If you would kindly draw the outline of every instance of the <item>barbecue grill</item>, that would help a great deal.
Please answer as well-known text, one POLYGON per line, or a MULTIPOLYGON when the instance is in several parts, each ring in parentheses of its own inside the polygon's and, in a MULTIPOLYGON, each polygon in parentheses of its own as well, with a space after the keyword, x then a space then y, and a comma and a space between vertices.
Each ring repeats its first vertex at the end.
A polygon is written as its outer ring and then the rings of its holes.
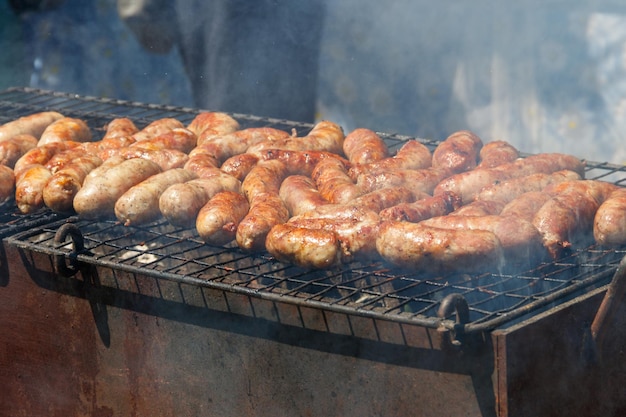
MULTIPOLYGON (((622 299, 625 248, 608 249, 589 244, 575 246, 559 260, 530 265, 527 269, 476 274, 458 273, 439 275, 397 270, 381 262, 357 262, 328 270, 308 270, 279 262, 265 253, 246 253, 234 245, 212 246, 203 242, 194 230, 172 226, 163 219, 143 226, 124 226, 112 220, 93 221, 44 211, 29 215, 17 215, 9 204, 0 218, 3 243, 0 255, 0 328, 7 339, 0 351, 1 410, 10 415, 424 415, 513 416, 617 414, 626 404, 626 395, 618 389, 625 380, 623 350, 625 339, 622 299)), ((15 87, 0 93, 0 123, 37 111, 54 110, 86 121, 98 135, 113 117, 130 117, 139 128, 158 118, 174 117, 187 124, 200 110, 152 105, 15 87)), ((626 184, 626 167, 587 161, 586 178, 626 184)), ((242 127, 266 126, 303 133, 313 125, 235 114, 242 127)), ((411 137, 380 133, 393 152, 411 137)), ((433 149, 439 142, 419 139, 433 149)))

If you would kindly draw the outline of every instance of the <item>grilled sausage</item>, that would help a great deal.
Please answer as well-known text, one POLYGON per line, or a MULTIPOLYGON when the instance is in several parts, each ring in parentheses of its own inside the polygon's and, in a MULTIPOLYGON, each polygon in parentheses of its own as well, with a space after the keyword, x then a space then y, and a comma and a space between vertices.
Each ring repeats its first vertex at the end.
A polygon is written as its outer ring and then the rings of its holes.
POLYGON ((289 212, 280 198, 278 194, 264 193, 265 194, 256 195, 250 203, 250 208, 248 213, 238 226, 236 234, 236 241, 240 248, 250 251, 257 251, 264 250, 266 238, 270 230, 276 225, 284 223, 289 219, 289 212))
POLYGON ((160 150, 162 149, 177 150, 184 153, 189 153, 196 146, 197 138, 195 134, 186 128, 175 128, 173 129, 155 136, 151 138, 135 142, 128 147, 133 148, 140 148, 150 150, 160 150))
POLYGON ((73 209, 73 201, 76 194, 80 189, 87 175, 94 169, 102 164, 102 160, 98 157, 94 155, 84 155, 74 159, 71 163, 67 164, 61 169, 55 172, 48 181, 43 189, 42 193, 44 204, 53 211, 60 212, 71 212, 73 209))
POLYGON ((303 175, 312 176, 313 171, 322 160, 329 158, 340 159, 347 165, 349 162, 340 156, 334 153, 323 151, 299 151, 280 149, 267 149, 256 153, 260 160, 270 160, 275 159, 281 161, 285 166, 289 175, 303 175))
POLYGON ((193 157, 197 153, 212 155, 221 164, 227 159, 233 156, 244 153, 252 146, 262 142, 271 141, 279 141, 290 137, 290 133, 278 129, 266 127, 261 127, 257 128, 249 128, 235 131, 228 134, 217 135, 213 135, 209 137, 205 135, 200 136, 198 140, 198 146, 194 151, 189 154, 193 157))
POLYGON ((377 250, 383 259, 398 267, 414 270, 423 270, 437 273, 450 271, 481 272, 500 267, 503 260, 501 244, 495 234, 487 230, 442 229, 426 226, 421 223, 386 221, 380 224, 376 241, 377 250))
POLYGON ((249 147, 247 152, 254 154, 263 150, 270 149, 279 149, 303 151, 310 151, 314 150, 330 152, 338 154, 342 154, 344 137, 345 138, 342 128, 338 125, 328 121, 319 121, 306 136, 302 137, 292 136, 283 139, 264 141, 256 144, 249 147))
POLYGON ((400 186, 408 188, 417 195, 421 193, 432 194, 436 186, 449 176, 449 171, 433 168, 415 170, 409 169, 399 169, 391 171, 386 171, 374 173, 365 173, 360 175, 357 179, 357 185, 364 193, 388 187, 400 186))
POLYGON ((220 169, 225 172, 229 174, 242 181, 259 161, 259 157, 255 155, 247 153, 243 153, 229 158, 221 165, 220 169))
POLYGON ((279 224, 272 227, 267 236, 265 244, 267 251, 279 261, 290 263, 306 268, 324 269, 340 264, 342 251, 341 244, 336 233, 330 230, 316 229, 308 229, 288 224, 279 224))
POLYGON ((450 213, 451 216, 476 216, 495 215, 499 214, 504 207, 504 203, 491 201, 476 200, 460 207, 457 210, 450 213))
POLYGON ((204 131, 209 131, 203 136, 214 135, 221 135, 233 132, 239 129, 239 123, 228 114, 220 112, 201 112, 194 117, 187 127, 190 130, 199 138, 199 142, 201 142, 201 137, 204 131))
POLYGON ((108 168, 99 176, 88 177, 84 182, 82 187, 77 193, 73 201, 74 210, 83 218, 95 219, 113 216, 116 202, 121 196, 133 186, 143 181, 151 176, 161 172, 160 166, 156 163, 150 160, 141 158, 133 158, 121 162, 108 168))
POLYGON ((542 206, 533 218, 533 223, 542 235, 543 243, 551 257, 555 260, 562 255, 564 249, 570 247, 576 237, 584 237, 591 234, 595 215, 599 207, 618 186, 598 180, 580 180, 566 182, 547 187, 544 191, 554 196, 542 206))
POLYGON ((477 195, 475 199, 500 202, 506 204, 512 201, 519 196, 525 193, 533 191, 540 191, 549 185, 556 184, 567 181, 578 180, 582 177, 576 172, 568 170, 563 170, 552 173, 538 173, 502 181, 483 188, 477 195))
POLYGON ((511 144, 505 141, 493 141, 485 144, 480 151, 479 156, 480 162, 477 166, 478 169, 491 168, 513 162, 519 158, 519 151, 511 144))
POLYGON ((423 198, 411 203, 403 203, 384 209, 379 213, 381 220, 386 220, 407 221, 416 223, 429 218, 446 215, 461 207, 461 199, 455 194, 450 192, 446 192, 435 196, 431 196, 423 198))
POLYGON ((9 167, 4 165, 0 165, 0 204, 3 204, 10 200, 14 196, 15 190, 15 176, 13 170, 9 167))
POLYGON ((25 169, 16 180, 16 184, 15 197, 17 206, 20 212, 26 214, 35 212, 44 207, 43 196, 43 190, 48 181, 52 177, 52 173, 45 166, 38 164, 34 164, 25 169))
POLYGON ((38 140, 34 136, 27 134, 20 134, 14 136, 11 138, 0 142, 0 165, 4 165, 13 168, 18 159, 22 157, 27 152, 37 146, 38 140))
POLYGON ((36 147, 28 151, 21 157, 17 160, 14 166, 14 170, 16 181, 30 165, 44 165, 55 155, 66 150, 81 145, 77 142, 57 142, 46 145, 40 147, 36 147))
POLYGON ((593 231, 596 242, 601 245, 610 246, 617 246, 626 244, 626 189, 621 188, 612 192, 604 202, 599 207, 594 218, 594 227, 593 231))
POLYGON ((499 215, 506 216, 514 216, 528 221, 532 221, 534 217, 539 210, 552 196, 542 191, 529 191, 518 196, 504 206, 499 215))
POLYGON ((88 125, 83 120, 75 118, 64 117, 55 121, 45 128, 38 142, 38 146, 42 146, 50 143, 70 141, 77 142, 89 142, 92 138, 92 133, 88 125))
POLYGON ((105 128, 105 133, 100 141, 105 143, 110 140, 116 139, 129 138, 134 134, 139 132, 139 130, 135 124, 131 119, 123 117, 115 118, 108 122, 105 128))
POLYGON ((483 145, 482 140, 475 134, 466 130, 453 133, 437 146, 432 155, 432 168, 443 170, 448 170, 451 174, 455 174, 467 171, 476 167, 479 153, 483 145))
POLYGON ((301 175, 292 175, 285 178, 282 183, 279 190, 279 195, 285 204, 291 216, 297 215, 305 212, 314 210, 318 207, 330 203, 323 198, 317 189, 313 180, 307 176, 301 175))
POLYGON ((265 194, 269 193, 278 196, 281 183, 286 176, 287 172, 285 165, 278 160, 260 161, 250 172, 242 182, 242 191, 251 203, 257 195, 265 194))
POLYGON ((4 141, 12 138, 18 135, 27 134, 39 139, 46 128, 55 121, 64 117, 63 115, 57 112, 48 111, 50 112, 40 112, 18 118, 18 119, 0 125, 0 141, 4 141))
POLYGON ((364 193, 353 181, 348 175, 348 166, 344 160, 340 159, 327 158, 320 161, 312 171, 311 176, 315 183, 322 197, 330 202, 340 204, 348 202, 364 193))
POLYGON ((182 183, 173 185, 169 187, 164 191, 159 200, 159 209, 162 215, 172 224, 178 226, 191 226, 195 224, 197 216, 201 208, 216 194, 223 191, 241 192, 241 182, 237 179, 225 173, 219 172, 220 173, 209 177, 195 179, 182 183))
POLYGON ((163 118, 154 121, 150 123, 138 132, 132 135, 133 140, 137 142, 151 139, 155 137, 168 132, 176 128, 183 128, 185 127, 182 122, 174 118, 163 118))
POLYGON ((402 170, 407 169, 416 170, 430 168, 432 165, 432 155, 428 147, 416 140, 410 140, 405 143, 397 152, 394 156, 366 164, 353 165, 349 170, 348 174, 355 182, 360 175, 365 173, 374 174, 384 172, 388 172, 392 170, 402 170))
POLYGON ((124 148, 114 149, 115 152, 111 154, 111 156, 116 155, 123 157, 125 159, 131 159, 138 158, 150 160, 160 166, 162 171, 166 171, 170 169, 179 168, 183 167, 189 159, 187 155, 183 152, 175 149, 161 149, 155 150, 143 149, 139 147, 126 147, 124 148))
POLYGON ((541 173, 547 174, 562 170, 568 170, 576 172, 582 177, 584 173, 584 163, 576 157, 569 155, 551 153, 553 154, 536 154, 510 163, 487 169, 476 169, 451 176, 441 181, 434 190, 434 195, 446 191, 452 191, 461 197, 464 203, 472 201, 483 188, 510 179, 524 177, 532 174, 541 173))
POLYGON ((351 164, 367 164, 381 160, 389 157, 389 149, 385 143, 378 134, 371 130, 363 128, 358 128, 349 133, 345 138, 343 144, 343 151, 351 164))
POLYGON ((171 185, 182 183, 196 178, 195 174, 182 168, 177 168, 157 173, 151 176, 130 188, 119 197, 115 204, 114 209, 117 219, 126 226, 146 223, 157 219, 161 214, 159 207, 159 200, 164 191, 171 185))
POLYGON ((421 224, 425 226, 444 229, 467 230, 471 231, 484 230, 491 232, 498 238, 506 264, 510 266, 514 264, 534 262, 543 254, 541 235, 531 222, 516 217, 493 215, 465 216, 457 216, 447 215, 424 220, 421 224))
POLYGON ((214 195, 199 211, 196 222, 196 228, 199 235, 205 242, 218 245, 227 244, 235 239, 238 226, 247 214, 249 209, 249 204, 246 198, 240 193, 229 191, 223 191, 214 195))

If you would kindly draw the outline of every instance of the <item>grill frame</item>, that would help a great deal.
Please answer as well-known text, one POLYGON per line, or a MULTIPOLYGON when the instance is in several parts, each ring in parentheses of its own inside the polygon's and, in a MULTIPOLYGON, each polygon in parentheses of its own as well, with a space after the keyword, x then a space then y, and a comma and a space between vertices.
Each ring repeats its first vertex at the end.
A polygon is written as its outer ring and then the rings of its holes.
MULTIPOLYGON (((404 280, 410 283, 393 291, 399 292, 426 282, 434 287, 446 288, 445 295, 465 292, 465 300, 481 293, 496 297, 502 294, 477 286, 469 287, 465 273, 450 286, 449 275, 426 281, 421 277, 410 277, 406 272, 398 271, 387 272, 390 266, 379 263, 369 265, 353 264, 328 271, 304 271, 299 268, 279 263, 266 254, 247 254, 235 247, 223 248, 212 247, 211 250, 230 254, 237 261, 252 262, 247 271, 237 268, 233 271, 227 270, 229 261, 205 265, 207 274, 175 273, 149 268, 144 264, 135 264, 110 260, 107 254, 93 254, 101 243, 92 237, 106 228, 122 228, 129 233, 145 234, 162 228, 167 231, 162 235, 175 242, 185 242, 205 248, 210 247, 199 240, 193 231, 173 228, 162 221, 143 226, 124 227, 113 221, 86 222, 74 217, 67 218, 44 212, 38 220, 31 222, 29 217, 25 217, 21 226, 2 233, 9 245, 62 258, 71 263, 83 263, 141 274, 160 279, 237 293, 270 301, 314 308, 361 317, 365 317, 437 329, 441 328, 469 333, 489 331, 508 326, 575 297, 579 294, 607 284, 626 253, 625 249, 605 250, 592 245, 576 249, 566 257, 556 262, 547 262, 529 270, 473 276, 468 282, 482 279, 489 282, 490 278, 513 280, 528 279, 532 286, 550 281, 552 272, 545 274, 540 271, 584 269, 573 278, 560 280, 561 289, 539 296, 531 292, 511 308, 487 314, 487 318, 472 319, 468 322, 458 322, 451 313, 439 318, 436 313, 445 297, 433 289, 438 298, 428 300, 430 316, 421 313, 398 311, 398 305, 385 306, 385 301, 399 301, 402 305, 421 302, 420 297, 394 298, 383 292, 376 292, 371 288, 404 280), (84 251, 76 251, 64 243, 54 243, 54 235, 61 226, 68 222, 76 224, 88 242, 84 251), (270 272, 262 274, 250 272, 268 265, 271 271, 294 271, 295 278, 270 277, 270 272), (284 280, 295 287, 317 285, 325 289, 320 293, 301 292, 280 287, 284 280), (349 293, 347 297, 331 298, 322 296, 331 291, 349 293), (259 285, 259 278, 274 280, 271 285, 259 285), (235 275, 245 276, 239 282, 223 278, 235 275), (341 277, 340 282, 322 283, 330 277, 341 277), (592 262, 593 255, 605 260, 592 262), (313 276, 322 274, 317 282, 313 276), (368 302, 357 302, 361 297, 368 302), (377 305, 383 300, 383 308, 377 305), (88 232, 95 227, 97 232, 88 232)), ((114 117, 130 117, 140 127, 158 118, 174 117, 186 123, 202 110, 139 103, 84 96, 26 88, 13 88, 0 93, 0 123, 35 111, 56 110, 69 116, 84 118, 95 131, 97 140, 105 123, 114 117)), ((610 181, 622 186, 626 185, 626 167, 587 161, 586 178, 610 181)), ((239 114, 232 114, 244 127, 267 126, 308 131, 313 125, 239 114)), ((415 138, 402 135, 378 132, 394 151, 406 141, 415 138)), ((137 250, 132 243, 120 246, 119 250, 136 251, 137 256, 161 256, 156 249, 137 250)), ((433 150, 439 141, 417 138, 433 150)), ((470 301, 470 312, 475 318, 480 308, 470 301)), ((163 255, 172 259, 180 255, 171 253, 163 255)), ((133 240, 136 245, 146 238, 133 240)), ((174 245, 168 242, 165 247, 174 245)))

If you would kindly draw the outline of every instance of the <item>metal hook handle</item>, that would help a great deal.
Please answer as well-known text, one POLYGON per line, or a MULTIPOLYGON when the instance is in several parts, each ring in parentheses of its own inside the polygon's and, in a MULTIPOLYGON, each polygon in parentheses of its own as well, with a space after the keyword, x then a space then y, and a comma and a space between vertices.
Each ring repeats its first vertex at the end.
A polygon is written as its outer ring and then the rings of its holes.
POLYGON ((54 240, 55 244, 61 244, 65 242, 68 236, 71 238, 73 250, 69 259, 70 266, 66 265, 65 255, 55 255, 54 260, 54 266, 56 273, 62 276, 67 277, 75 275, 79 270, 78 262, 75 255, 84 251, 84 238, 79 228, 75 225, 71 223, 66 223, 57 230, 54 240))
POLYGON ((460 294, 455 293, 447 296, 442 300, 437 313, 438 317, 443 319, 449 316, 450 314, 455 313, 456 317, 456 321, 454 331, 451 342, 454 346, 460 346, 462 343, 459 337, 462 334, 463 326, 469 322, 469 306, 466 299, 460 294))

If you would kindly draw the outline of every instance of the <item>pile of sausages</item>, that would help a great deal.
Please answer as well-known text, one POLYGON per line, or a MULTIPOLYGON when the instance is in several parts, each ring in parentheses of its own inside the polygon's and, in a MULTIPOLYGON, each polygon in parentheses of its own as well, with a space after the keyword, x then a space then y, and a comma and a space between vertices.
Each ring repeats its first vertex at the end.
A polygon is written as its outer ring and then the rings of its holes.
POLYGON ((545 258, 558 259, 567 247, 592 238, 602 246, 626 245, 626 190, 608 182, 584 179, 584 162, 574 156, 562 154, 538 154, 521 159, 516 148, 501 140, 485 143, 470 131, 454 132, 432 151, 418 140, 408 140, 393 156, 385 142, 372 130, 360 128, 346 134, 339 125, 324 120, 304 135, 267 127, 243 128, 227 113, 201 112, 186 126, 175 118, 162 118, 139 130, 129 118, 115 118, 106 125, 102 139, 95 141, 86 122, 54 112, 40 112, 0 125, 0 202, 14 201, 21 213, 31 213, 45 208, 94 220, 116 218, 125 225, 145 224, 162 217, 175 226, 194 227, 205 242, 218 246, 234 242, 245 251, 267 251, 279 260, 308 268, 328 268, 355 261, 385 261, 398 267, 436 272, 455 271, 477 272, 529 264, 545 258))

